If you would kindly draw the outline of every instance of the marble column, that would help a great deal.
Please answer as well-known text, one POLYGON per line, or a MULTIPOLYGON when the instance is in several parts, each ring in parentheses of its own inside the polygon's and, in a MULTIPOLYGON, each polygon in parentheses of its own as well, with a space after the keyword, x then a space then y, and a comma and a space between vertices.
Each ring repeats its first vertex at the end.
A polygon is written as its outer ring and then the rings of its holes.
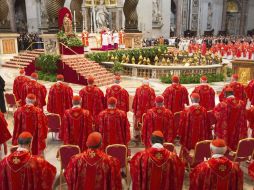
POLYGON ((28 31, 29 33, 32 32, 38 32, 39 24, 38 11, 38 6, 37 4, 39 3, 38 0, 25 0, 26 8, 27 24, 28 31))
POLYGON ((9 10, 10 24, 10 28, 12 32, 16 32, 17 31, 16 27, 15 12, 15 6, 14 8, 16 0, 7 0, 7 2, 9 6, 9 10))
POLYGON ((227 14, 227 0, 223 0, 223 8, 222 19, 221 30, 224 31, 226 30, 226 26, 227 14))
POLYGON ((182 28, 182 10, 183 0, 175 0, 175 3, 177 7, 176 10, 177 8, 176 15, 176 36, 180 36, 182 32, 181 30, 182 28))
POLYGON ((244 35, 245 33, 247 20, 248 10, 248 0, 241 0, 241 6, 242 10, 241 8, 240 23, 240 29, 239 33, 240 35, 244 35))

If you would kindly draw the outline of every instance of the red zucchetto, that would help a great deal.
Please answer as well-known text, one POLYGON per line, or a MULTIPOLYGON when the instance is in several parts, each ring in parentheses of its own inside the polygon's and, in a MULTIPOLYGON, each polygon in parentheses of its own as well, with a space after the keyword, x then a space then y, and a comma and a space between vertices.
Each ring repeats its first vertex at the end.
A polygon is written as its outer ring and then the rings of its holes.
POLYGON ((88 84, 93 84, 94 82, 94 77, 92 76, 88 76, 87 81, 88 84))
POLYGON ((111 105, 115 105, 117 103, 117 99, 113 97, 111 97, 107 100, 107 104, 111 105))
POLYGON ((157 96, 155 100, 156 103, 163 103, 164 101, 164 97, 162 96, 157 96))
POLYGON ((172 77, 172 82, 177 83, 179 83, 179 77, 175 75, 172 77))
POLYGON ((94 147, 100 144, 102 140, 102 137, 100 133, 96 132, 91 132, 93 133, 90 133, 87 139, 86 145, 88 146, 86 147, 94 147))
POLYGON ((161 137, 159 138, 164 138, 164 136, 162 132, 160 131, 154 131, 152 134, 152 136, 161 137))
POLYGON ((38 79, 38 74, 34 72, 34 73, 31 74, 31 77, 35 79, 38 79))

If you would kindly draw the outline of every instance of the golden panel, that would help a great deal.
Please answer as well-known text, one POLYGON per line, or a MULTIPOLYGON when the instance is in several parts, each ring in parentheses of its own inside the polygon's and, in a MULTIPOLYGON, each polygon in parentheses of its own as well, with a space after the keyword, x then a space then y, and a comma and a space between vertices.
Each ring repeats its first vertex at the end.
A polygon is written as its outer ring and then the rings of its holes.
POLYGON ((251 76, 251 68, 239 68, 238 72, 239 78, 239 82, 246 84, 247 84, 248 81, 252 79, 251 76))
MULTIPOLYGON (((94 0, 94 5, 96 6, 100 4, 100 1, 103 1, 103 5, 104 4, 107 6, 116 6, 117 4, 117 0, 94 0)), ((91 7, 92 5, 92 0, 86 0, 85 5, 87 7, 91 7)))
POLYGON ((2 43, 3 54, 14 54, 16 53, 15 40, 16 39, 4 39, 3 38, 2 43))

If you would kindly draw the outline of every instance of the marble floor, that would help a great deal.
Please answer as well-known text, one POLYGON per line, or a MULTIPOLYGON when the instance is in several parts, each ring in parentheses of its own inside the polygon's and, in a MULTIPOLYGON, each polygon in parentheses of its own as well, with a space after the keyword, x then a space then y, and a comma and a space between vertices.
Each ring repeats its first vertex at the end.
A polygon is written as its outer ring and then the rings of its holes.
MULTIPOLYGON (((60 171, 60 163, 56 158, 56 154, 59 147, 62 143, 58 141, 52 139, 51 134, 48 134, 47 145, 45 152, 45 159, 47 160, 56 167, 58 172, 55 187, 59 182, 58 178, 60 171)), ((6 92, 12 92, 12 87, 14 78, 18 75, 18 70, 9 68, 0 67, 0 74, 6 82, 6 89, 5 87, 6 92)), ((142 79, 138 78, 122 77, 122 81, 121 85, 128 91, 130 95, 134 95, 136 88, 142 84, 142 79)), ((245 163, 241 166, 244 172, 244 190, 250 190, 254 187, 254 183, 247 174, 246 164, 245 163)), ((160 95, 168 85, 167 84, 163 84, 158 80, 150 80, 150 84, 156 91, 156 95, 160 95)), ((215 90, 217 92, 221 91, 222 87, 226 84, 223 81, 218 83, 212 83, 211 85, 215 90)), ((6 115, 9 126, 11 133, 13 129, 13 115, 12 111, 7 115, 6 115)), ((132 156, 133 154, 144 149, 141 147, 134 147, 131 143, 130 147, 132 156)), ((189 175, 186 171, 185 175, 184 186, 184 190, 190 189, 188 187, 189 180, 187 175, 189 175)), ((78 93, 82 86, 74 84, 70 84, 74 91, 74 93, 78 93)), ((48 91, 53 83, 42 81, 38 81, 45 85, 48 91)), ((192 91, 196 84, 185 85, 190 93, 192 91)), ((129 120, 132 127, 132 120, 133 116, 132 112, 129 112, 128 115, 129 120)), ((107 86, 105 86, 100 88, 105 92, 107 86)), ((128 189, 127 188, 123 180, 123 185, 124 189, 128 189)), ((180 150, 180 146, 176 146, 177 152, 180 150)), ((11 142, 9 141, 7 146, 11 147, 11 142)), ((218 97, 216 94, 216 104, 218 101, 218 97)), ((66 187, 62 188, 66 190, 66 187)), ((132 128, 131 126, 131 132, 132 128)))

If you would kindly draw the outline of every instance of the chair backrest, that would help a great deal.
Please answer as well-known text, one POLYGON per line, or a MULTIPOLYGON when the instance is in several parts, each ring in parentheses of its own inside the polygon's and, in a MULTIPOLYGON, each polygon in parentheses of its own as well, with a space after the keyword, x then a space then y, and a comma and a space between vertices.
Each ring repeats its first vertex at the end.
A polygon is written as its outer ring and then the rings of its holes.
POLYGON ((196 144, 195 149, 193 161, 192 165, 194 165, 198 164, 211 157, 210 145, 211 141, 209 140, 203 140, 205 141, 201 141, 196 144))
POLYGON ((127 166, 127 147, 125 145, 119 144, 114 144, 112 145, 108 145, 106 148, 106 154, 107 154, 118 159, 120 162, 121 168, 123 168, 127 166))
POLYGON ((14 94, 10 93, 5 93, 6 104, 7 103, 9 105, 16 105, 16 100, 14 94))
POLYGON ((61 123, 61 119, 59 115, 57 114, 50 113, 46 115, 46 116, 48 120, 48 128, 51 129, 51 132, 58 132, 60 128, 61 123))
POLYGON ((64 145, 60 146, 60 147, 58 151, 60 159, 61 165, 61 169, 65 169, 67 166, 72 156, 73 156, 80 153, 80 148, 78 146, 72 145, 64 145))
POLYGON ((12 153, 16 151, 18 148, 18 144, 17 146, 12 146, 10 149, 11 154, 12 153))
POLYGON ((165 142, 164 144, 163 142, 163 147, 165 148, 171 152, 175 152, 175 148, 174 144, 165 142))
POLYGON ((246 159, 245 160, 249 158, 249 157, 253 155, 254 147, 254 138, 245 138, 247 139, 243 139, 239 141, 236 153, 235 161, 241 161, 242 159, 246 159))

